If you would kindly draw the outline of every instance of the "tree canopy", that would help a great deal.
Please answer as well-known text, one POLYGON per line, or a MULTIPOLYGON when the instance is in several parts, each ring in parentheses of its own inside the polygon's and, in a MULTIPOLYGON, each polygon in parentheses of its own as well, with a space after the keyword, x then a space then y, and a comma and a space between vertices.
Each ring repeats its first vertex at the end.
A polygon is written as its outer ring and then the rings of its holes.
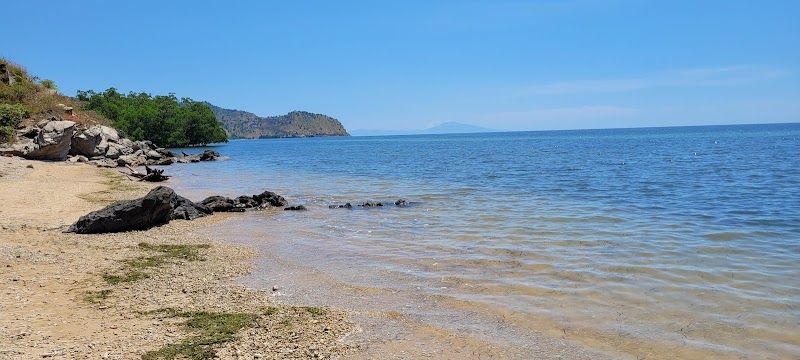
POLYGON ((97 93, 91 90, 87 91, 78 91, 77 99, 83 103, 83 109, 96 111, 111 120, 115 128, 122 131, 134 140, 149 140, 160 146, 171 147, 178 147, 196 145, 203 145, 216 142, 227 142, 227 135, 209 107, 203 103, 187 98, 178 99, 174 94, 153 96, 147 93, 137 93, 131 92, 126 95, 120 93, 113 87, 101 93, 97 93))

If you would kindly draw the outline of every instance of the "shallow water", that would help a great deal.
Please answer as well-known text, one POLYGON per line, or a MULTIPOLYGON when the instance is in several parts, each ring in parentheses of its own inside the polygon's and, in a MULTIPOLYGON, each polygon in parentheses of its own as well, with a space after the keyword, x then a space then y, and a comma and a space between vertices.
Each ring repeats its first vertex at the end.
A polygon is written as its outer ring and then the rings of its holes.
POLYGON ((215 193, 232 196, 271 190, 311 209, 306 212, 264 212, 241 214, 217 230, 222 239, 256 245, 265 254, 246 283, 258 287, 286 286, 286 301, 397 313, 418 323, 497 349, 498 357, 520 358, 569 345, 588 351, 586 358, 596 358, 600 351, 615 358, 800 358, 800 124, 768 125, 383 137, 241 140, 213 148, 232 159, 228 161, 171 166, 178 192, 196 200, 215 193), (393 203, 398 197, 412 201, 411 207, 328 209, 328 205, 371 200, 393 203))

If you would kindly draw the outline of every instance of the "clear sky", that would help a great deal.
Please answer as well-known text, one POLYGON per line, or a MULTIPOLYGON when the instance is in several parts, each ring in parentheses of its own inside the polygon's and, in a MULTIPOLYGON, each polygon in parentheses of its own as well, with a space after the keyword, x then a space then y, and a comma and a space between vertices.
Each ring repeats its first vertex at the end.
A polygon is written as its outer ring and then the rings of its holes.
POLYGON ((418 129, 452 121, 505 130, 525 130, 784 122, 800 122, 800 1, 674 0, 667 1, 609 0, 473 1, 469 0, 343 1, 6 1, 2 10, 0 55, 26 66, 35 75, 54 80, 64 94, 74 95, 77 90, 116 88, 125 92, 170 93, 264 116, 304 110, 338 117, 347 129, 418 129))

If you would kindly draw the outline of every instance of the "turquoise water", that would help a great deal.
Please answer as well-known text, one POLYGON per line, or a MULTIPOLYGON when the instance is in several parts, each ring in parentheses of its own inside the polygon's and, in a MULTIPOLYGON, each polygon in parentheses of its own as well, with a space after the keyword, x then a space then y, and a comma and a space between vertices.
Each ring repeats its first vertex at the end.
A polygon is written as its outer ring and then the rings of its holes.
MULTIPOLYGON (((665 351, 680 358, 800 358, 800 132, 800 124, 762 125, 375 137, 239 140, 213 148, 231 160, 171 166, 168 171, 180 179, 174 187, 195 201, 212 194, 233 196, 271 190, 311 209, 306 212, 268 212, 244 214, 222 227, 221 238, 260 246, 266 257, 324 274, 333 284, 326 299, 315 298, 313 285, 293 300, 358 308, 358 300, 339 300, 330 294, 356 288, 396 295, 367 299, 370 307, 393 311, 457 334, 475 337, 509 350, 508 357, 523 357, 533 333, 557 335, 581 347, 629 357, 666 358, 665 351), (409 208, 328 209, 328 205, 371 200, 393 202, 400 197, 413 202, 409 208), (502 317, 502 325, 487 326, 484 318, 472 316, 479 309, 484 316, 502 317)), ((247 284, 266 287, 292 276, 262 260, 247 284)))

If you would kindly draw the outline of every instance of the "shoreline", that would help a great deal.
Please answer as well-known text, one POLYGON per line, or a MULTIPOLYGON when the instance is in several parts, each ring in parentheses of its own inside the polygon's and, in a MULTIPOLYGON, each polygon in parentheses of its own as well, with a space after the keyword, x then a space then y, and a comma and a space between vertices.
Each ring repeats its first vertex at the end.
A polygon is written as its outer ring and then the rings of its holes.
POLYGON ((9 204, 0 213, 3 219, 0 230, 0 265, 3 269, 4 290, 0 299, 0 312, 4 326, 0 333, 0 357, 17 358, 75 358, 134 359, 165 349, 173 349, 196 336, 196 332, 181 325, 191 316, 208 314, 245 315, 249 322, 228 341, 213 347, 220 358, 331 358, 343 354, 351 347, 339 340, 356 329, 342 310, 283 305, 270 301, 271 294, 231 283, 252 270, 253 249, 195 235, 224 220, 225 216, 208 217, 191 221, 178 221, 145 231, 95 235, 65 234, 61 232, 80 216, 113 201, 140 197, 155 184, 132 183, 116 171, 66 163, 49 163, 11 158, 0 158, 0 196, 9 204), (159 251, 170 246, 196 249, 196 258, 168 257, 159 251), (127 267, 143 259, 159 259, 156 266, 144 266, 136 271, 142 275, 132 280, 124 277, 135 272, 127 267), (114 276, 127 281, 114 282, 114 276))

